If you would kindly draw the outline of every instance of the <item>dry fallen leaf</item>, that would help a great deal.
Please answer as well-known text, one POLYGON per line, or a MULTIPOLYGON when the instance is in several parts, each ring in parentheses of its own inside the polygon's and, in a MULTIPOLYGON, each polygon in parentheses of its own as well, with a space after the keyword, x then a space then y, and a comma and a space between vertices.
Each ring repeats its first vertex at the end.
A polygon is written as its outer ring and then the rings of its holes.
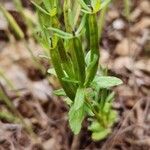
POLYGON ((127 38, 123 39, 120 43, 118 43, 115 49, 115 53, 121 56, 128 56, 130 52, 129 46, 129 42, 127 38))
POLYGON ((40 103, 45 103, 50 99, 48 98, 52 96, 52 89, 49 84, 47 80, 41 80, 39 81, 31 82, 28 88, 29 88, 32 93, 34 96, 36 98, 42 102, 40 103))
POLYGON ((109 22, 113 21, 113 20, 118 18, 120 14, 119 13, 116 9, 115 9, 108 11, 107 18, 107 19, 109 22))
POLYGON ((133 67, 134 63, 134 62, 132 58, 127 56, 123 57, 119 57, 114 60, 109 62, 108 67, 110 69, 116 73, 118 74, 122 74, 122 75, 126 74, 127 69, 128 70, 132 71, 134 66, 133 67))
POLYGON ((150 1, 149 0, 145 0, 141 2, 139 6, 142 11, 147 14, 150 14, 150 1))
POLYGON ((130 30, 132 31, 130 32, 138 33, 136 32, 140 32, 145 28, 146 28, 150 27, 150 18, 148 17, 143 17, 139 22, 132 26, 130 30))
POLYGON ((150 59, 146 59, 144 58, 140 60, 135 63, 135 68, 138 69, 145 71, 150 73, 150 59))
POLYGON ((142 13, 142 10, 140 8, 136 8, 130 15, 130 21, 135 22, 138 18, 138 16, 139 18, 142 13))

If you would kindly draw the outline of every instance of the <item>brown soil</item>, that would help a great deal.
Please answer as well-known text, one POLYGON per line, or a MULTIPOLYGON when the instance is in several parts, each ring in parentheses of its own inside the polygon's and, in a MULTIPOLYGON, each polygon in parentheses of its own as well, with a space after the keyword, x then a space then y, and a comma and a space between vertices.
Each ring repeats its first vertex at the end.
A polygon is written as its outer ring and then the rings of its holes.
MULTIPOLYGON (((74 136, 68 125, 67 116, 67 112, 68 108, 61 98, 55 97, 52 93, 53 89, 59 88, 60 86, 57 79, 40 71, 41 64, 45 68, 49 68, 49 61, 38 56, 43 53, 42 49, 32 37, 28 36, 27 31, 28 30, 20 15, 14 8, 11 1, 2 1, 5 6, 12 5, 10 11, 18 23, 26 34, 28 44, 37 62, 35 62, 24 42, 15 39, 5 20, 0 13, 0 70, 3 70, 5 77, 11 81, 14 87, 10 86, 4 79, 0 77, 0 88, 12 102, 22 116, 26 123, 32 127, 36 137, 31 136, 21 125, 16 123, 15 119, 10 121, 4 119, 0 119, 0 150, 84 150, 149 150, 150 148, 150 66, 150 4, 149 0, 134 0, 132 4, 132 10, 130 15, 131 21, 127 21, 123 14, 123 8, 122 1, 116 0, 113 5, 111 5, 106 18, 106 22, 101 43, 101 58, 100 63, 103 65, 108 67, 110 75, 114 75, 121 78, 125 84, 113 89, 116 93, 116 99, 113 106, 118 112, 118 122, 113 126, 113 131, 108 138, 98 142, 91 141, 90 133, 87 129, 88 120, 85 120, 80 135, 74 136)), ((0 97, 0 111, 10 112, 17 116, 10 108, 3 103, 0 97)), ((32 7, 28 0, 23 0, 24 7, 31 11, 32 7)))

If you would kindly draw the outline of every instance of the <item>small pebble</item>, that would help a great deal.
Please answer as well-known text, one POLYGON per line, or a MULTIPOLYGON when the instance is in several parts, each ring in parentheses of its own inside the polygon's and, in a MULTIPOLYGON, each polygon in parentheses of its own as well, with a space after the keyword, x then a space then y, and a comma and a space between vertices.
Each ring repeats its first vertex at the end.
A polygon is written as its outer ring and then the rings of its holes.
POLYGON ((125 28, 125 24, 123 20, 122 19, 118 19, 114 21, 112 25, 114 29, 119 30, 121 30, 125 28))

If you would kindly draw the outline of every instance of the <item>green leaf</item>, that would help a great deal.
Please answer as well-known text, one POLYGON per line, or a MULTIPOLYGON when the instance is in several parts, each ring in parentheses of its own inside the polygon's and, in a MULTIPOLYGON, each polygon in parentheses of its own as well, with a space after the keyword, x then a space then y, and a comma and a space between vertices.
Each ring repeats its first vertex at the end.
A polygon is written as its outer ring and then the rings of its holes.
POLYGON ((84 1, 85 0, 78 0, 80 4, 82 7, 83 8, 88 12, 88 11, 91 12, 91 10, 86 4, 84 1))
POLYGON ((11 123, 20 123, 20 119, 18 118, 13 114, 9 112, 5 111, 2 111, 1 109, 0 114, 0 120, 4 120, 11 123))
POLYGON ((108 76, 96 76, 91 85, 93 87, 97 89, 99 88, 103 89, 104 88, 111 88, 111 87, 119 85, 123 83, 122 80, 116 77, 108 76))
POLYGON ((117 112, 113 110, 111 110, 108 117, 109 121, 109 126, 112 126, 114 123, 115 122, 118 120, 117 112))
POLYGON ((66 94, 64 90, 62 89, 58 89, 60 90, 55 90, 53 93, 58 96, 66 96, 66 94))
POLYGON ((44 26, 49 26, 50 24, 50 23, 46 21, 49 20, 50 16, 44 14, 40 11, 37 9, 38 19, 38 24, 39 22, 38 27, 38 28, 36 33, 38 33, 38 37, 36 34, 35 36, 35 37, 38 41, 39 42, 41 43, 44 48, 49 49, 50 47, 50 37, 49 39, 50 36, 49 31, 48 33, 44 26))
POLYGON ((72 45, 73 43, 73 47, 71 52, 73 65, 74 69, 77 79, 78 80, 80 81, 80 85, 84 85, 83 84, 85 80, 85 60, 82 44, 80 38, 74 37, 73 40, 72 45))
POLYGON ((73 22, 73 18, 71 8, 70 10, 71 6, 70 0, 64 0, 63 10, 64 20, 65 28, 67 32, 71 32, 73 30, 72 26, 73 22))
POLYGON ((97 1, 99 1, 100 5, 101 4, 100 0, 95 0, 91 0, 91 5, 93 8, 94 9, 97 3, 97 1))
POLYGON ((80 86, 77 90, 74 102, 74 109, 77 110, 81 108, 79 107, 82 107, 84 103, 85 95, 85 93, 84 88, 80 88, 80 86))
POLYGON ((104 129, 104 127, 101 131, 97 132, 93 132, 92 135, 92 139, 96 141, 102 140, 102 139, 106 138, 109 133, 111 133, 111 129, 107 128, 109 129, 104 129))
POLYGON ((70 106, 71 106, 73 102, 70 98, 67 97, 62 100, 65 102, 70 106))
POLYGON ((85 61, 87 66, 90 64, 91 60, 91 51, 92 50, 88 51, 87 55, 86 53, 85 61))
POLYGON ((47 28, 52 31, 59 37, 65 39, 72 39, 73 37, 73 35, 69 33, 63 31, 59 29, 51 27, 47 28))
POLYGON ((73 5, 74 5, 73 9, 72 10, 72 16, 75 16, 71 18, 73 18, 73 28, 74 30, 76 26, 78 22, 78 21, 80 18, 81 6, 77 0, 76 0, 73 5))
POLYGON ((11 28, 15 33, 18 38, 23 39, 24 38, 24 34, 22 30, 19 25, 18 25, 16 21, 10 13, 6 10, 4 6, 0 3, 0 12, 1 10, 4 15, 11 28))
POLYGON ((65 74, 62 67, 60 62, 61 62, 59 54, 57 47, 56 48, 52 48, 50 49, 51 59, 56 72, 58 78, 65 92, 70 99, 74 99, 75 97, 75 92, 74 87, 70 84, 66 83, 63 81, 62 80, 63 77, 65 77, 65 74))
POLYGON ((70 127, 74 134, 78 134, 80 132, 82 125, 83 120, 85 116, 85 113, 83 105, 82 107, 79 108, 81 109, 76 110, 74 109, 74 105, 73 105, 70 110, 69 113, 69 121, 70 127))
POLYGON ((111 128, 107 127, 107 128, 102 127, 100 123, 96 121, 92 122, 92 123, 88 128, 92 133, 92 139, 96 141, 104 139, 106 136, 107 138, 107 135, 111 132, 111 128))
POLYGON ((82 12, 86 14, 91 14, 91 11, 88 11, 84 9, 81 9, 82 12))
POLYGON ((47 70, 48 73, 53 75, 56 76, 57 76, 57 75, 54 68, 51 68, 47 70))
POLYGON ((57 12, 57 8, 54 8, 50 10, 50 16, 52 17, 56 16, 57 12))
POLYGON ((92 0, 91 3, 92 6, 94 10, 94 12, 97 12, 100 8, 101 4, 100 0, 92 0))
POLYGON ((103 108, 103 112, 106 114, 111 110, 112 104, 107 102, 106 102, 103 108))
POLYGON ((93 122, 92 122, 90 126, 89 125, 88 130, 92 131, 93 132, 99 132, 100 131, 102 127, 101 127, 99 122, 95 121, 93 122))
POLYGON ((99 11, 103 9, 107 6, 108 6, 111 1, 112 0, 105 0, 101 3, 99 0, 92 0, 91 3, 94 11, 93 12, 93 13, 97 13, 99 11))
POLYGON ((38 10, 47 15, 51 15, 39 5, 36 3, 32 1, 33 4, 38 10))
POLYGON ((80 33, 83 29, 85 27, 86 17, 88 15, 85 14, 82 18, 81 22, 76 32, 77 35, 80 34, 80 33))
POLYGON ((107 6, 111 1, 112 0, 105 0, 102 4, 101 3, 100 10, 107 6))
POLYGON ((67 77, 65 77, 61 79, 63 80, 63 81, 71 83, 77 83, 78 84, 80 82, 74 79, 71 79, 67 77))
POLYGON ((40 54, 39 57, 42 58, 49 60, 51 60, 51 58, 50 57, 46 55, 40 54))
POLYGON ((86 97, 90 99, 95 99, 95 98, 97 94, 98 93, 91 88, 86 88, 85 91, 86 97))
POLYGON ((114 98, 115 94, 115 92, 112 92, 107 96, 106 101, 107 102, 112 102, 114 98))
POLYGON ((51 7, 50 0, 43 0, 44 5, 48 12, 50 11, 51 7))
MULTIPOLYGON (((87 86, 94 78, 96 72, 94 70, 96 69, 96 65, 98 60, 98 56, 96 55, 94 55, 94 60, 93 58, 92 63, 91 61, 87 67, 86 72, 86 79, 84 85, 87 86)), ((87 59, 87 61, 88 61, 88 60, 87 59)))
POLYGON ((89 106, 86 102, 84 106, 85 110, 85 111, 89 116, 94 117, 94 113, 92 111, 90 106, 89 106))

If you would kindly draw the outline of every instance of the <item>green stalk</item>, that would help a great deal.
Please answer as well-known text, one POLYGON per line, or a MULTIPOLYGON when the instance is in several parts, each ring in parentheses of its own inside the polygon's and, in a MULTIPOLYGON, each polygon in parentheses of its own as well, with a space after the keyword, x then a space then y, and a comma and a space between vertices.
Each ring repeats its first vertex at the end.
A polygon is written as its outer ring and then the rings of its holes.
POLYGON ((65 78, 65 75, 60 62, 61 62, 60 56, 58 52, 58 49, 55 45, 54 48, 52 44, 52 48, 50 50, 51 59, 56 72, 58 78, 65 92, 69 98, 73 100, 75 96, 75 91, 73 90, 71 85, 64 81, 63 82, 63 78, 65 78))
POLYGON ((90 34, 90 44, 91 56, 91 60, 95 59, 94 58, 94 54, 95 55, 99 56, 99 47, 98 32, 98 27, 96 19, 97 19, 96 16, 96 14, 90 14, 88 18, 89 28, 90 26, 89 30, 90 34))
POLYGON ((85 35, 87 42, 87 49, 89 49, 90 45, 90 34, 89 27, 90 29, 88 19, 89 18, 89 14, 87 14, 85 25, 86 32, 85 35))
MULTIPOLYGON (((93 118, 91 127, 92 135, 96 136, 95 139, 101 139, 105 137, 110 131, 109 127, 112 125, 113 121, 114 114, 110 115, 110 104, 106 102, 107 95, 108 95, 107 91, 101 92, 97 91, 99 88, 107 90, 112 86, 118 85, 120 81, 112 77, 101 77, 101 73, 97 73, 98 68, 98 64, 100 56, 99 51, 99 38, 101 39, 105 16, 108 4, 110 0, 103 1, 95 0, 77 0, 79 1, 71 0, 63 0, 63 10, 64 22, 58 20, 60 16, 56 15, 56 10, 54 4, 54 0, 43 0, 41 5, 37 6, 40 12, 39 14, 41 18, 40 20, 42 37, 42 44, 46 46, 50 52, 51 58, 52 63, 58 78, 62 86, 63 90, 58 90, 57 95, 66 95, 71 99, 69 115, 69 123, 72 130, 77 135, 81 129, 83 120, 89 114, 89 118, 93 118), (89 52, 85 58, 84 54, 83 47, 84 36, 81 35, 85 30, 87 44, 89 44, 88 48, 89 52), (101 29, 98 29, 97 14, 99 10, 102 10, 99 23, 101 29), (93 126, 97 125, 99 123, 100 128, 94 128, 93 126), (84 13, 80 17, 80 9, 84 13), (95 78, 94 82, 91 81, 95 78), (75 14, 77 8, 79 8, 75 14), (86 58, 86 64, 84 63, 86 58)), ((60 4, 62 4, 59 0, 60 4)))
POLYGON ((67 32, 72 32, 73 28, 72 30, 71 21, 71 19, 70 21, 71 17, 71 13, 70 10, 71 12, 70 8, 71 8, 70 0, 64 0, 63 10, 64 16, 64 18, 65 28, 67 32))
POLYGON ((66 51, 64 47, 62 39, 61 38, 58 42, 58 49, 61 60, 61 62, 63 66, 63 68, 67 74, 70 78, 74 78, 74 75, 72 63, 66 52, 66 51))
POLYGON ((74 37, 73 40, 73 47, 74 45, 73 51, 75 59, 76 63, 75 61, 74 68, 76 73, 77 71, 78 77, 78 79, 81 83, 82 86, 85 80, 85 62, 84 55, 81 42, 79 38, 78 37, 74 37))
POLYGON ((0 111, 0 119, 7 121, 7 122, 20 123, 20 119, 19 119, 11 113, 6 111, 2 111, 4 110, 0 111))
POLYGON ((80 15, 81 9, 81 7, 79 3, 78 4, 78 0, 75 0, 73 4, 73 6, 72 13, 74 17, 73 22, 73 28, 74 30, 76 26, 80 15))
POLYGON ((124 12, 127 19, 128 21, 130 18, 130 7, 131 3, 130 0, 124 0, 125 9, 124 12))
POLYGON ((8 22, 10 25, 10 26, 14 32, 15 32, 17 37, 21 39, 25 38, 24 37, 24 34, 22 30, 21 29, 12 16, 5 8, 4 5, 3 7, 1 3, 0 5, 0 9, 6 18, 8 22))
MULTIPOLYGON (((72 68, 72 64, 71 66, 70 61, 67 55, 66 51, 62 42, 62 39, 59 39, 56 47, 54 46, 56 48, 51 48, 50 53, 52 60, 53 65, 54 67, 59 80, 65 92, 70 99, 74 100, 75 94, 77 88, 71 83, 64 81, 63 80, 66 76, 63 70, 64 69, 68 75, 72 75, 68 77, 70 77, 74 76, 72 68)), ((68 5, 70 6, 70 1, 68 0, 66 0, 66 4, 64 4, 64 8, 66 13, 66 16, 64 14, 64 18, 66 17, 66 30, 69 29, 71 30, 71 27, 69 23, 69 20, 67 20, 69 14, 68 5)), ((57 28, 61 27, 60 26, 60 23, 57 16, 53 16, 55 17, 52 17, 52 21, 51 26, 57 28)), ((54 5, 56 5, 56 3, 54 4, 55 3, 51 4, 54 8, 54 5)), ((54 37, 51 39, 54 40, 55 38, 55 34, 54 37)))
POLYGON ((107 5, 101 10, 100 15, 98 19, 98 26, 99 40, 101 41, 103 29, 105 24, 105 20, 106 14, 108 7, 109 4, 107 5))
POLYGON ((90 38, 89 36, 90 43, 91 59, 91 63, 93 63, 92 67, 89 69, 87 73, 85 86, 88 86, 89 84, 94 78, 97 71, 99 58, 100 57, 99 50, 99 44, 98 31, 98 27, 96 19, 96 14, 90 14, 88 17, 88 22, 89 32, 90 38))
POLYGON ((3 91, 3 90, 0 86, 0 97, 10 110, 15 114, 16 114, 23 125, 28 133, 33 137, 35 138, 35 133, 33 131, 31 126, 28 126, 24 120, 24 119, 20 113, 16 108, 12 102, 3 91))
POLYGON ((106 126, 106 124, 105 124, 103 119, 99 114, 92 104, 91 103, 91 102, 86 96, 85 100, 88 106, 91 110, 93 113, 96 120, 105 128, 106 126))
POLYGON ((15 88, 12 82, 10 82, 12 81, 8 79, 3 71, 3 70, 0 69, 0 76, 5 80, 7 84, 11 89, 11 90, 15 90, 15 88))

